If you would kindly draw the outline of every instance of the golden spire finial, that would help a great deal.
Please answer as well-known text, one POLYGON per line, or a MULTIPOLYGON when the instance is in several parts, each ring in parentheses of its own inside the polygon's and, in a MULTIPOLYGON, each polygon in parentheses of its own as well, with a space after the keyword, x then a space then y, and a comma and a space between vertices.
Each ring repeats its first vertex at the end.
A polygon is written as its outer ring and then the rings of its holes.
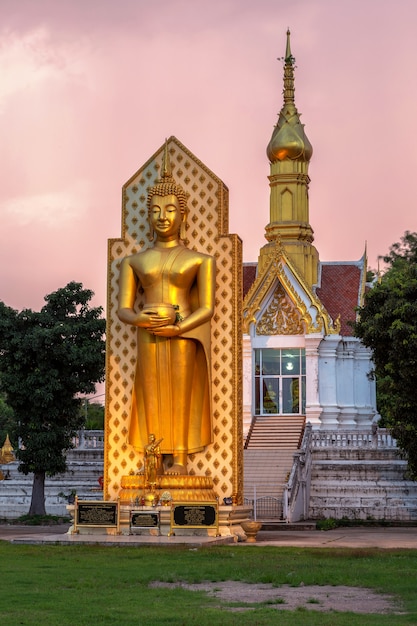
POLYGON ((295 62, 295 58, 292 56, 290 44, 290 31, 288 27, 287 32, 287 41, 286 45, 285 62, 291 64, 291 65, 295 62))
POLYGON ((275 127, 267 149, 267 155, 271 163, 286 160, 295 160, 303 162, 308 162, 312 155, 312 147, 304 131, 304 127, 300 120, 300 116, 295 105, 295 92, 294 81, 295 59, 291 52, 290 39, 290 31, 288 28, 287 34, 285 58, 279 58, 280 61, 284 61, 284 88, 283 93, 284 99, 284 103, 279 115, 278 122, 275 127))
POLYGON ((292 56, 290 44, 290 31, 288 28, 287 33, 287 39, 285 56, 284 77, 284 103, 286 104, 290 103, 294 104, 295 100, 294 93, 295 95, 294 78, 295 58, 292 56))

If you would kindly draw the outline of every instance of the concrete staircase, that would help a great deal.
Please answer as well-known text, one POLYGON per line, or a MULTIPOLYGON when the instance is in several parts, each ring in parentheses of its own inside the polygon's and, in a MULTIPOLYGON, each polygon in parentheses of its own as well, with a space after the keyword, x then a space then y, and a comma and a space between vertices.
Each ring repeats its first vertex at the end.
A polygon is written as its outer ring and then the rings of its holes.
POLYGON ((254 486, 264 484, 271 485, 278 484, 282 485, 286 482, 293 462, 294 449, 256 450, 244 450, 244 480, 245 490, 254 486))
POLYGON ((274 450, 279 449, 296 450, 300 446, 305 422, 304 416, 293 416, 289 417, 281 416, 256 416, 253 419, 245 444, 245 449, 249 449, 274 450))
POLYGON ((283 491, 293 464, 293 457, 301 441, 304 425, 304 417, 259 416, 254 419, 246 441, 244 453, 244 495, 245 503, 254 506, 254 511, 257 519, 268 520, 281 520, 283 512, 283 491))
POLYGON ((293 463, 294 449, 272 449, 244 449, 244 503, 253 506, 256 501, 256 519, 269 520, 278 520, 282 519, 283 508, 282 504, 284 487, 293 463))
MULTIPOLYGON (((102 491, 97 480, 103 475, 103 464, 104 452, 102 448, 79 448, 67 452, 68 469, 66 473, 51 477, 47 477, 45 481, 45 502, 47 515, 68 516, 66 506, 68 502, 66 497, 75 491, 80 499, 102 499, 102 491)), ((33 478, 33 473, 26 476, 18 472, 18 462, 13 462, 2 466, 2 470, 8 479, 0 481, 0 517, 10 519, 16 518, 28 513, 31 499, 33 478)))
POLYGON ((329 449, 312 448, 312 455, 309 519, 331 518, 366 519, 401 521, 417 521, 417 483, 406 479, 407 462, 399 456, 399 451, 394 448, 386 449, 329 449))

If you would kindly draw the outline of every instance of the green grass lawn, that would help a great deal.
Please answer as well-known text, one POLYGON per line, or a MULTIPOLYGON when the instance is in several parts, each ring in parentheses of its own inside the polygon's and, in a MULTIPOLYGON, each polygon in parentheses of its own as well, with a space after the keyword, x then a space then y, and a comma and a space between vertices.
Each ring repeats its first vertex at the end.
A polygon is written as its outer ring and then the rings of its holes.
POLYGON ((375 626, 417 624, 417 550, 337 549, 308 549, 249 546, 223 546, 199 549, 146 547, 64 546, 14 545, 0 540, 0 626, 34 625, 45 626, 151 625, 155 624, 186 625, 257 625, 283 623, 287 625, 319 626, 375 626), (181 589, 149 588, 149 582, 158 580, 167 582, 184 581, 191 582, 232 580, 262 583, 299 585, 324 584, 366 587, 396 596, 407 612, 403 615, 381 615, 345 613, 323 613, 307 608, 280 612, 266 602, 249 611, 230 612, 226 603, 198 592, 181 589))

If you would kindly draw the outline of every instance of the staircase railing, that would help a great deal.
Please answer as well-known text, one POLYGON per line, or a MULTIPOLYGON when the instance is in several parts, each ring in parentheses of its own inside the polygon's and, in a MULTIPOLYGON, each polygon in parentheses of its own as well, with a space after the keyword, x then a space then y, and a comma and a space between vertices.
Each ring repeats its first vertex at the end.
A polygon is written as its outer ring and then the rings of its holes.
POLYGON ((253 418, 248 432, 244 443, 244 449, 248 449, 252 433, 254 429, 257 417, 255 415, 253 418))
POLYGON ((397 449, 397 444, 389 429, 379 428, 375 423, 369 431, 348 430, 328 431, 312 431, 311 423, 307 423, 305 430, 303 440, 299 451, 294 454, 294 463, 287 483, 284 489, 283 500, 283 519, 288 522, 297 521, 308 518, 311 479, 312 449, 332 448, 363 449, 397 449))
POLYGON ((397 441, 393 438, 389 429, 379 428, 374 424, 371 430, 365 431, 349 430, 327 431, 313 431, 311 439, 311 448, 343 448, 390 449, 397 447, 397 441))
POLYGON ((306 423, 303 439, 300 450, 294 453, 294 460, 292 469, 287 483, 284 488, 283 497, 283 519, 288 523, 308 518, 309 501, 310 497, 311 467, 312 462, 311 453, 312 427, 310 423, 306 423))
POLYGON ((81 429, 76 436, 73 441, 74 447, 76 449, 104 449, 104 430, 89 430, 81 429))

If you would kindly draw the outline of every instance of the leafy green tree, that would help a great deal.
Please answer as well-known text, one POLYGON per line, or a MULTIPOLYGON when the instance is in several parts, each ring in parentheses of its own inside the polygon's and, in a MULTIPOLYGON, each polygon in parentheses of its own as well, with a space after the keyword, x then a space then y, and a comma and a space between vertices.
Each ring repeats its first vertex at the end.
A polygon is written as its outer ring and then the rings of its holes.
POLYGON ((84 425, 86 429, 91 430, 104 430, 104 406, 97 402, 89 402, 88 399, 84 399, 83 404, 81 410, 84 414, 85 421, 84 425))
POLYGON ((45 503, 44 488, 46 475, 52 476, 66 470, 65 452, 72 447, 72 438, 84 423, 84 414, 80 409, 82 401, 78 394, 92 394, 95 390, 95 383, 103 380, 105 344, 103 337, 105 326, 101 307, 90 307, 90 301, 94 292, 83 288, 81 283, 71 282, 65 287, 45 296, 45 304, 39 313, 26 309, 19 312, 0 302, 0 391, 6 393, 8 405, 13 409, 16 422, 15 436, 19 437, 21 445, 15 453, 20 462, 19 471, 25 474, 34 473, 30 515, 45 514, 45 503))
POLYGON ((393 244, 388 255, 382 258, 388 267, 380 279, 366 295, 363 307, 359 308, 359 319, 354 326, 355 334, 372 350, 377 384, 378 407, 385 424, 390 427, 401 448, 407 453, 410 473, 417 478, 417 242, 417 233, 406 231, 400 242, 393 244))

